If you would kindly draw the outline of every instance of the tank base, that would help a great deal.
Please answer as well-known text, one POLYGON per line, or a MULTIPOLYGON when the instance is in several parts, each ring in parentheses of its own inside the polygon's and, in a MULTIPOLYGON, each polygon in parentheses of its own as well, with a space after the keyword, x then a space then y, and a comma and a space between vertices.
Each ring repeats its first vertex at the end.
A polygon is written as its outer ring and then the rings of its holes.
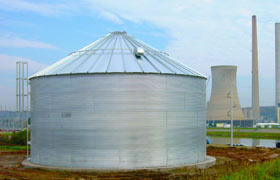
POLYGON ((52 170, 71 171, 126 171, 145 170, 167 170, 177 168, 187 167, 192 168, 192 167, 196 168, 203 169, 210 167, 216 164, 216 158, 211 156, 206 156, 206 157, 205 161, 199 162, 200 163, 182 165, 174 166, 163 166, 159 167, 139 168, 123 169, 109 168, 79 168, 63 167, 51 166, 47 166, 43 165, 35 164, 29 161, 29 159, 25 159, 22 163, 22 165, 26 168, 30 168, 48 170, 52 170))

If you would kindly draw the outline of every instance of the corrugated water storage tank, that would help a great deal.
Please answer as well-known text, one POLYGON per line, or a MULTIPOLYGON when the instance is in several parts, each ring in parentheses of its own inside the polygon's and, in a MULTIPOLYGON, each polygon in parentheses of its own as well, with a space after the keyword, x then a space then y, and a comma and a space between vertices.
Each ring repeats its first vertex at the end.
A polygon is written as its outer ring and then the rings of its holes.
POLYGON ((79 168, 130 169, 139 168, 176 166, 201 162, 206 159, 206 149, 205 145, 206 137, 205 127, 206 121, 206 78, 198 72, 179 63, 166 54, 161 52, 130 36, 123 32, 112 32, 99 40, 69 55, 63 59, 30 77, 31 85, 31 123, 32 127, 31 134, 31 153, 30 162, 35 164, 49 166, 79 168))

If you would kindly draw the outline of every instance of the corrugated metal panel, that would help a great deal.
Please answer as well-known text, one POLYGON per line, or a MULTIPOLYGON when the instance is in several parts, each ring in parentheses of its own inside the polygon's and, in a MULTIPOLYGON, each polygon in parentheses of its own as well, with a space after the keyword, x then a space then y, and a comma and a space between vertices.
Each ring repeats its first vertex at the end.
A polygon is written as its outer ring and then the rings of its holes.
POLYGON ((68 75, 43 77, 31 79, 31 106, 32 110, 31 119, 32 128, 31 135, 32 142, 31 153, 31 162, 43 165, 82 168, 136 168, 170 166, 196 163, 204 160, 206 155, 205 140, 206 136, 205 127, 206 115, 205 92, 205 79, 187 76, 150 74, 90 74, 88 75, 68 75))
POLYGON ((56 63, 37 73, 30 77, 31 78, 41 76, 84 73, 124 73, 128 72, 147 73, 179 74, 184 75, 196 76, 205 78, 206 77, 192 69, 181 64, 166 54, 161 52, 130 36, 123 32, 113 32, 85 47, 69 55, 56 63), (135 56, 135 48, 140 48, 144 50, 144 54, 139 56, 135 56))

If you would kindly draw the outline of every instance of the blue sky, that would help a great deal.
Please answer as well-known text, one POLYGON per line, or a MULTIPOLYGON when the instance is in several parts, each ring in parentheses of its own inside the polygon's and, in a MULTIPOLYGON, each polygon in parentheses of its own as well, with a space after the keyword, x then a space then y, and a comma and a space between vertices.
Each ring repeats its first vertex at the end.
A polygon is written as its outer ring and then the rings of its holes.
MULTIPOLYGON (((122 30, 160 50, 166 51, 181 62, 209 76, 211 65, 238 65, 237 81, 240 101, 243 107, 251 105, 251 16, 256 14, 258 23, 259 58, 260 94, 261 105, 274 105, 274 81, 274 22, 280 22, 280 0, 229 0, 225 1, 219 0, 143 0, 136 1, 126 0, 115 1, 111 0, 82 0, 78 1, 70 0, 59 0, 55 1, 45 0, 38 1, 32 0, 0 0, 0 105, 15 106, 15 61, 20 60, 27 60, 32 74, 55 62, 72 52, 79 49, 112 31, 122 30)), ((207 89, 209 98, 211 86, 210 82, 207 89)))

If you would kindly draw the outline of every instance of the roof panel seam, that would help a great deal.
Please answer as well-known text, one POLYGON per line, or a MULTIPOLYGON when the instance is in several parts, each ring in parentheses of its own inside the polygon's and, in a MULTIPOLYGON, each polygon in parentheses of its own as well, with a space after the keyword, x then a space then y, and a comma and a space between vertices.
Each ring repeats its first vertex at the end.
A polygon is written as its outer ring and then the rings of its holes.
POLYGON ((116 37, 113 47, 109 60, 106 70, 106 73, 108 71, 112 58, 115 46, 118 38, 118 34, 117 33, 116 37))
MULTIPOLYGON (((103 53, 108 46, 109 46, 113 39, 114 38, 110 38, 109 40, 107 38, 106 42, 109 41, 109 43, 108 43, 104 49, 105 50, 102 50, 101 54, 100 54, 90 67, 87 72, 90 72, 91 70, 99 60, 100 58, 103 54, 103 53)), ((105 42, 104 43, 105 45, 105 42)))
MULTIPOLYGON (((172 70, 158 59, 151 53, 148 51, 146 52, 161 64, 167 69, 171 72, 175 73, 177 73, 172 70)), ((135 40, 132 38, 130 39, 135 42, 135 43, 139 45, 141 43, 139 43, 135 40)))
MULTIPOLYGON (((120 43, 121 53, 122 57, 123 67, 124 72, 126 72, 126 68, 124 58, 123 50, 121 40, 118 42, 120 43)), ((121 36, 120 37, 123 39, 121 36)))
MULTIPOLYGON (((79 67, 81 67, 84 63, 90 59, 90 57, 91 57, 95 54, 98 49, 95 49, 91 51, 93 52, 89 54, 88 57, 86 57, 84 61, 83 61, 76 67, 72 70, 72 72, 76 71, 79 67)), ((100 46, 104 45, 105 41, 105 38, 104 40, 100 42, 93 47, 91 47, 91 49, 95 48, 97 46, 102 47, 100 46)), ((106 38, 108 38, 107 36, 106 38)))
MULTIPOLYGON (((69 57, 70 56, 73 56, 73 54, 71 54, 67 57, 69 58, 66 57, 65 60, 66 61, 61 62, 62 60, 58 62, 53 65, 55 67, 50 66, 50 69, 48 71, 49 73, 52 72, 54 73, 57 72, 57 71, 61 66, 67 62, 68 62, 66 59, 69 59, 72 57, 69 57), (56 66, 54 65, 59 64, 56 66)), ((98 43, 98 40, 94 42, 87 46, 83 48, 82 49, 82 50, 85 49, 90 46, 94 44, 98 43)), ((110 36, 105 36, 107 37, 100 38, 99 41, 103 40, 109 37, 110 36)))
MULTIPOLYGON (((160 73, 162 72, 151 62, 147 56, 143 55, 143 56, 147 61, 154 69, 160 73)), ((132 37, 126 36, 129 38, 130 38, 132 37)), ((132 43, 131 42, 131 44, 132 44, 132 43)))
MULTIPOLYGON (((133 57, 134 57, 135 62, 136 60, 136 65, 137 63, 139 67, 142 72, 144 72, 143 68, 142 67, 138 61, 137 60, 134 54, 130 48, 130 52, 131 52, 133 57)), ((128 47, 129 47, 127 43, 128 41, 135 49, 135 46, 130 42, 129 41, 126 37, 127 36, 123 35, 124 38, 123 38, 127 46, 128 47)))

